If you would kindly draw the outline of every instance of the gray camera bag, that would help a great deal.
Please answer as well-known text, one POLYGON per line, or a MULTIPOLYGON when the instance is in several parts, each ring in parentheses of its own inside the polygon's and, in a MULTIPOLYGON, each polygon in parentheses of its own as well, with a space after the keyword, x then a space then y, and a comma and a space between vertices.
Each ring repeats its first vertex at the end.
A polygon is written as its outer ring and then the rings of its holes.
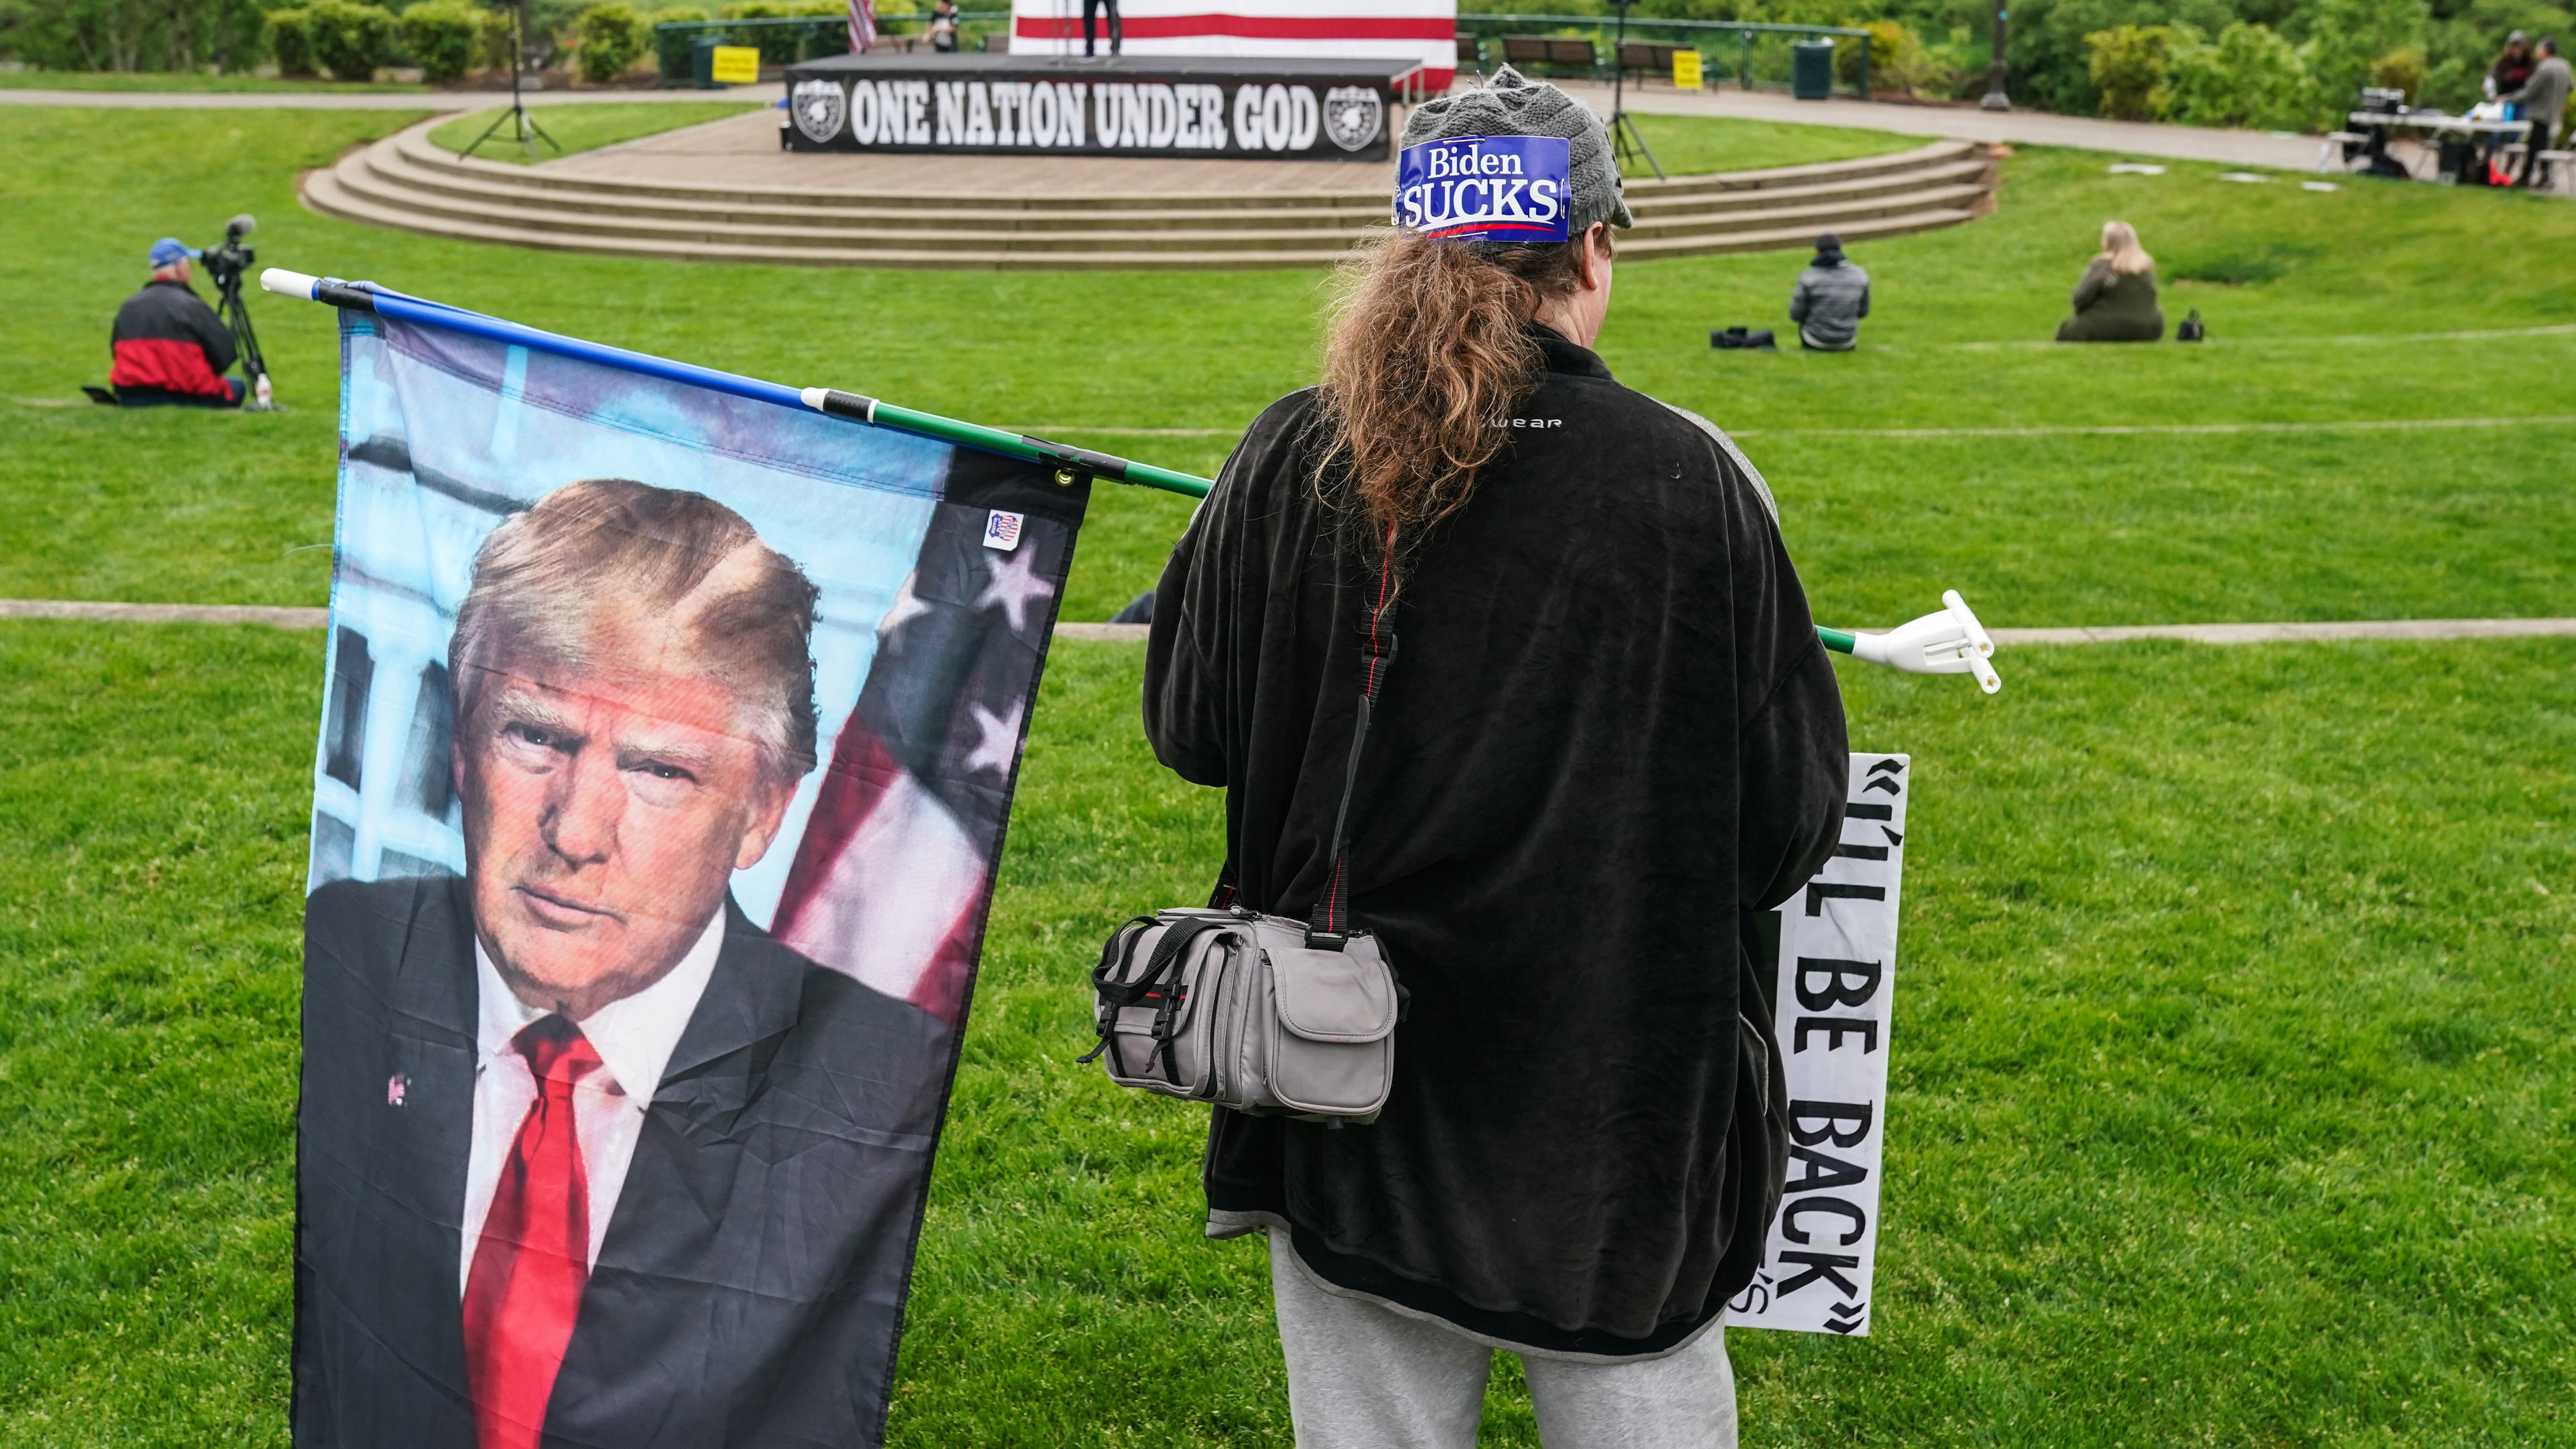
POLYGON ((1386 624, 1392 571, 1382 568, 1378 602, 1368 615, 1362 688, 1332 841, 1329 885, 1306 922, 1235 906, 1231 856, 1211 905, 1133 918, 1111 936, 1093 973, 1098 1044, 1082 1061, 1100 1058, 1111 1081, 1126 1086, 1257 1114, 1362 1125, 1376 1119, 1392 1088, 1394 1039, 1407 997, 1376 938, 1349 925, 1347 841, 1352 793, 1374 703, 1396 643, 1386 624))
POLYGON ((1099 1056, 1110 1079, 1121 1085, 1252 1113, 1365 1123, 1375 1119, 1391 1089, 1398 988, 1373 936, 1346 936, 1337 947, 1308 945, 1308 923, 1237 909, 1167 909, 1155 917, 1133 919, 1111 938, 1094 980, 1098 1001, 1099 1056))

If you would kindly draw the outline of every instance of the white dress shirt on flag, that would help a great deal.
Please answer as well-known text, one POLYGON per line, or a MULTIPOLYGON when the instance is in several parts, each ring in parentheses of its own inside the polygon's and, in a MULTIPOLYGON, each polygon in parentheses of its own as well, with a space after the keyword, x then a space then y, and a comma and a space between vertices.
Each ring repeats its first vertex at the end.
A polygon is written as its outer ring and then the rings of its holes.
MULTIPOLYGON (((723 941, 724 913, 720 908, 678 965, 647 989, 609 1004, 577 1024, 601 1060, 602 1069, 587 1075, 574 1088, 576 1130, 588 1184, 589 1260, 595 1264, 648 1109, 668 1062, 708 983, 723 941)), ((534 1074, 512 1041, 520 1030, 549 1013, 523 1004, 502 980, 478 937, 475 948, 478 1001, 478 1056, 459 1268, 460 1301, 504 1162, 537 1092, 534 1074)))

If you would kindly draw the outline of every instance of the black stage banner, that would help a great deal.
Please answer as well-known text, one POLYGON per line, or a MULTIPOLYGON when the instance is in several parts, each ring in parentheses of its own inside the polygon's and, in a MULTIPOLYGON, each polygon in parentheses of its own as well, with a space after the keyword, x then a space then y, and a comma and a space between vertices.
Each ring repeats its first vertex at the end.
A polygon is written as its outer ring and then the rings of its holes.
POLYGON ((790 151, 959 154, 1061 154, 1176 158, 1383 161, 1390 157, 1388 120, 1397 80, 1417 67, 1398 62, 1201 59, 1073 60, 995 54, 931 58, 902 55, 836 57, 788 68, 788 116, 781 129, 782 146, 790 151))

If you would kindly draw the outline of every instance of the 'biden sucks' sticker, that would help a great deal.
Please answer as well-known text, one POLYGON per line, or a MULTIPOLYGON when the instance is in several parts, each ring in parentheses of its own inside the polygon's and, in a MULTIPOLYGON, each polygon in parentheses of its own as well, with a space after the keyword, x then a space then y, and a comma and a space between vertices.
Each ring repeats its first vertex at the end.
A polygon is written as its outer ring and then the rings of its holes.
POLYGON ((1565 138, 1508 136, 1504 137, 1452 137, 1403 148, 1398 159, 1395 223, 1437 240, 1492 242, 1565 242, 1568 238, 1570 147, 1565 138))

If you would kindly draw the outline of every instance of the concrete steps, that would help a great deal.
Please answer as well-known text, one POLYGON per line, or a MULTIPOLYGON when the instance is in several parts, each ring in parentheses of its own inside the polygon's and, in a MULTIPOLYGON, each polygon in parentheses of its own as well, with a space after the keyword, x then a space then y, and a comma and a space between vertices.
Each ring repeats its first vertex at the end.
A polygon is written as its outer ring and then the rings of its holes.
MULTIPOLYGON (((794 188, 732 187, 583 175, 457 157, 427 141, 432 121, 359 149, 303 179, 306 205, 325 215, 424 234, 541 249, 684 260, 830 266, 1085 270, 1327 266, 1388 213, 1383 195, 1349 190, 1175 198, 1169 195, 1030 196, 953 191, 889 194, 794 188)), ((1972 142, 1942 142, 1887 156, 1753 172, 1630 182, 1628 194, 1640 225, 1619 239, 1622 257, 1646 258, 1803 247, 1820 231, 1837 230, 1849 241, 1957 224, 1991 209, 1996 163, 1972 142)), ((974 162, 962 160, 960 179, 972 179, 974 162)))

